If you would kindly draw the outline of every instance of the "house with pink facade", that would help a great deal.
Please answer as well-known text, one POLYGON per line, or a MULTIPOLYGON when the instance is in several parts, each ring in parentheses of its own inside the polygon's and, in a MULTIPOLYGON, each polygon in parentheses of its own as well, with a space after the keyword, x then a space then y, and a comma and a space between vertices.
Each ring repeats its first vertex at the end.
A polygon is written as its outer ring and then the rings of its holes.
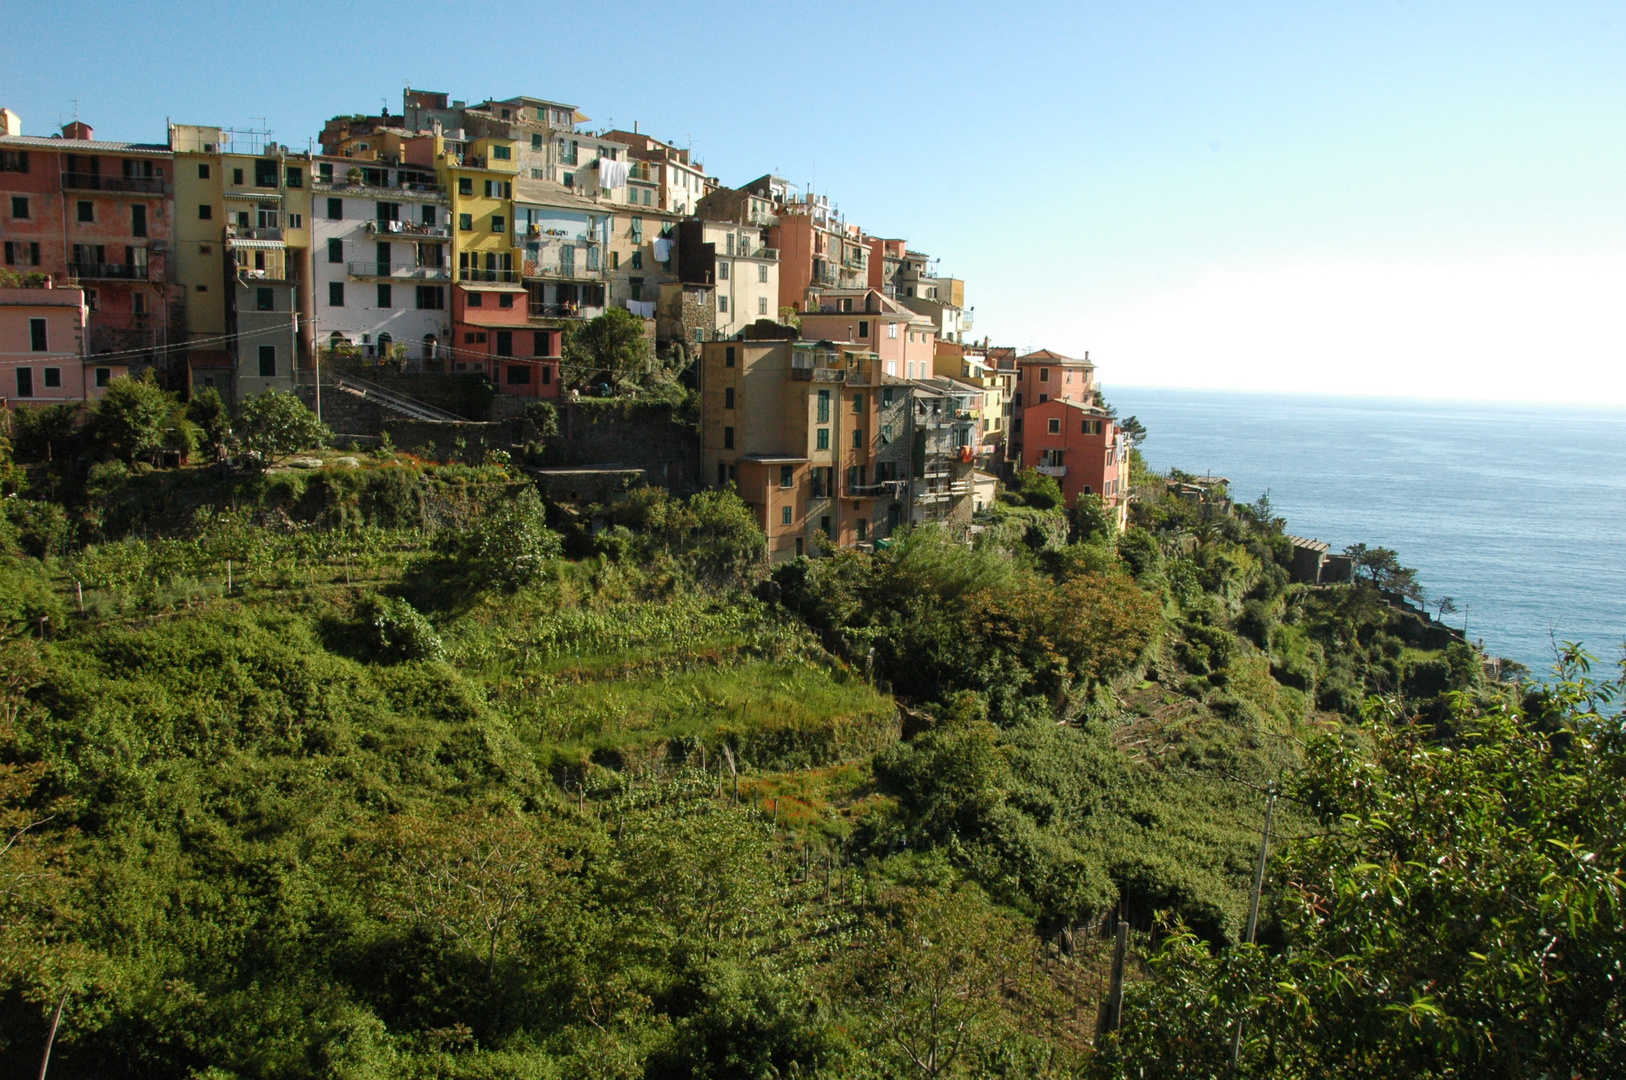
POLYGON ((113 378, 128 373, 126 361, 98 363, 85 355, 89 310, 83 288, 54 287, 49 282, 42 287, 0 287, 0 398, 8 409, 21 405, 44 405, 90 400, 98 397, 113 378))

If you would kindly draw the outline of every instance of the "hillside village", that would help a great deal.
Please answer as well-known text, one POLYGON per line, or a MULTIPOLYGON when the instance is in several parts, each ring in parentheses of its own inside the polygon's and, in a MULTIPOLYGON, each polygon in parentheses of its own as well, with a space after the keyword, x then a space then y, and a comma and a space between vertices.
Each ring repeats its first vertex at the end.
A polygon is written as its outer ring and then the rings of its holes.
POLYGON ((512 451, 541 432, 524 424, 527 406, 554 405, 561 433, 547 455, 525 462, 551 498, 582 501, 644 481, 681 493, 733 484, 755 512, 774 563, 818 551, 820 543, 871 547, 910 523, 941 522, 965 532, 997 488, 1027 468, 1056 479, 1068 505, 1091 493, 1124 523, 1131 439, 1102 398, 1091 360, 978 340, 964 282, 906 243, 846 220, 827 197, 768 174, 729 188, 683 148, 632 130, 596 129, 576 106, 524 96, 469 104, 440 93, 406 89, 400 113, 336 115, 310 151, 297 150, 262 133, 171 122, 165 143, 108 142, 78 119, 48 136, 27 135, 17 114, 0 109, 0 232, 10 287, 0 288, 0 392, 8 408, 94 401, 118 378, 147 372, 184 397, 210 387, 231 407, 268 390, 298 394, 344 443, 384 437, 434 458, 458 443, 512 451), (678 397, 696 391, 687 416, 591 407, 606 398, 678 397), (641 337, 644 350, 594 354, 569 343, 615 332, 641 337))

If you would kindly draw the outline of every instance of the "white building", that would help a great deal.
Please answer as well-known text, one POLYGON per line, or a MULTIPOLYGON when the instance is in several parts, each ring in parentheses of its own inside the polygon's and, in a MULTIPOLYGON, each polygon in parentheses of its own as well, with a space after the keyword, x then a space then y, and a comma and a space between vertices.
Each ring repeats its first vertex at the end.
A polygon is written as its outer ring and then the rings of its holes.
POLYGON ((356 347, 368 359, 388 359, 392 346, 405 346, 407 362, 413 369, 442 358, 450 337, 450 223, 447 193, 424 168, 338 158, 318 159, 311 206, 311 250, 315 335, 323 347, 344 344, 356 347))
POLYGON ((529 296, 529 313, 532 319, 592 318, 604 313, 608 276, 608 242, 612 217, 609 208, 554 183, 521 178, 514 183, 514 246, 523 252, 523 276, 529 296))

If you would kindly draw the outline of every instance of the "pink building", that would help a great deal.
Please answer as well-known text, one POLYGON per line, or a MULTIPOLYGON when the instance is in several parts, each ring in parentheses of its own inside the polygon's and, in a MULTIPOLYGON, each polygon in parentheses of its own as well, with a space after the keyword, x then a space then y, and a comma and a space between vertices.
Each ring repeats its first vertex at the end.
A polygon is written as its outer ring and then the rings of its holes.
POLYGON ((0 288, 0 397, 8 408, 33 404, 45 405, 95 399, 113 378, 127 373, 125 362, 97 364, 84 355, 89 311, 82 288, 56 288, 48 285, 36 288, 0 288))
POLYGON ((1061 399, 1026 406, 1023 413, 1025 429, 1020 468, 1035 468, 1042 474, 1054 477, 1060 485, 1067 505, 1072 506, 1081 494, 1100 494, 1108 506, 1118 509, 1121 527, 1126 506, 1127 446, 1123 437, 1104 410, 1061 399))
POLYGON ((453 342, 449 349, 452 372, 479 372, 491 381, 502 395, 552 399, 560 397, 559 367, 561 362, 562 330, 556 327, 536 327, 528 322, 528 294, 524 286, 504 283, 480 283, 461 282, 452 290, 453 342))
POLYGON ((877 353, 882 361, 882 375, 907 379, 923 379, 933 375, 936 344, 936 326, 929 318, 917 314, 874 289, 831 289, 819 297, 819 310, 800 314, 802 337, 809 340, 825 340, 854 343, 877 353))

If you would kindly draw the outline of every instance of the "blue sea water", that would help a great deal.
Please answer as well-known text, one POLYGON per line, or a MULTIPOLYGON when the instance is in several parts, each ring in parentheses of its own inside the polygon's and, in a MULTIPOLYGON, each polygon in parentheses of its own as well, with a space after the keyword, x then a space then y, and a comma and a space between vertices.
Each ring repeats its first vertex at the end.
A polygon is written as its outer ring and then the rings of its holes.
POLYGON ((1546 675, 1553 661, 1553 641, 1581 641, 1609 666, 1626 640, 1626 409, 1289 395, 1108 386, 1105 394, 1122 416, 1136 415, 1149 431, 1141 450, 1150 467, 1225 476, 1237 501, 1252 501, 1265 491, 1292 533, 1327 541, 1335 551, 1356 542, 1396 549, 1403 565, 1415 567, 1429 597, 1451 596, 1466 613, 1446 617, 1491 652, 1526 664, 1536 676, 1546 675))

